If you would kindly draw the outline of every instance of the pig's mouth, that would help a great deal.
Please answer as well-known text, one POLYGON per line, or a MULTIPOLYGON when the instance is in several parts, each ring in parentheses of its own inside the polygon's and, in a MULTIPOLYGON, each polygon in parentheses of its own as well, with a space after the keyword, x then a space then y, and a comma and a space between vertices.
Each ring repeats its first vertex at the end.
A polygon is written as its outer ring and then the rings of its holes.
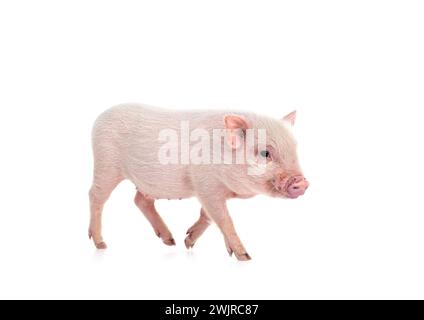
POLYGON ((286 198, 290 198, 286 191, 284 187, 281 186, 281 184, 277 184, 275 181, 275 179, 271 179, 268 184, 268 189, 271 196, 275 197, 286 198))

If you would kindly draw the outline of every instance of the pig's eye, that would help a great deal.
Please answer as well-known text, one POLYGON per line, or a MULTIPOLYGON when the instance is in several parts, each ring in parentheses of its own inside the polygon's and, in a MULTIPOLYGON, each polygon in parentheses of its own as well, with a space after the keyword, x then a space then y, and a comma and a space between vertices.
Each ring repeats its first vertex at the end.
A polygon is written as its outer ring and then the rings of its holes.
POLYGON ((265 158, 270 158, 270 152, 268 150, 264 150, 260 152, 260 155, 265 158))

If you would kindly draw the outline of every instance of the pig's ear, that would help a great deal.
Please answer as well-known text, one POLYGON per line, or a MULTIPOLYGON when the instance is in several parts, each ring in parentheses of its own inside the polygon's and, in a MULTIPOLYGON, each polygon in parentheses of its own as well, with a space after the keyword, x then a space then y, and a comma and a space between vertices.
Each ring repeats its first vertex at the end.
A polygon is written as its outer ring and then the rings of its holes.
POLYGON ((250 127, 244 117, 237 115, 225 115, 224 118, 224 123, 226 131, 226 136, 227 142, 231 148, 236 149, 240 147, 244 139, 245 135, 245 130, 250 127))
POLYGON ((296 119, 296 111, 292 111, 292 112, 283 117, 283 119, 282 120, 292 126, 294 126, 296 119))

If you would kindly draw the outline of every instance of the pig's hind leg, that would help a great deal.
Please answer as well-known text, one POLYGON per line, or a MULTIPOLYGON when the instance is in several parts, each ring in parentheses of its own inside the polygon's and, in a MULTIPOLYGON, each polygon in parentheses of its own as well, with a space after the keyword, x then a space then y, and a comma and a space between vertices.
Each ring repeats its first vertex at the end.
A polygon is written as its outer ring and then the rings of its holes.
POLYGON ((92 186, 89 192, 90 208, 91 213, 89 231, 89 238, 92 238, 97 249, 106 249, 106 244, 103 240, 101 231, 102 225, 102 213, 104 205, 112 192, 115 188, 123 179, 118 170, 110 168, 106 170, 101 170, 101 174, 96 169, 92 186))
POLYGON ((140 209, 152 226, 157 236, 160 237, 165 244, 170 246, 175 245, 175 241, 171 233, 166 225, 156 210, 154 203, 155 200, 151 198, 146 196, 140 192, 137 192, 134 201, 138 208, 140 209))
POLYGON ((186 238, 185 239, 185 245, 188 249, 192 248, 197 240, 205 231, 209 226, 210 224, 210 219, 206 214, 203 208, 202 207, 200 214, 200 216, 198 220, 193 226, 188 229, 186 238))

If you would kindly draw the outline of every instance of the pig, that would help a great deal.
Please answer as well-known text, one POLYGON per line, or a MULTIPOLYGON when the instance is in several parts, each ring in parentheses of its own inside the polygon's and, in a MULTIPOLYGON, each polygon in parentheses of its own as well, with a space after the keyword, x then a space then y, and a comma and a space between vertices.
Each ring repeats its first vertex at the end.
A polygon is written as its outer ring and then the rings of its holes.
POLYGON ((189 228, 184 242, 187 249, 191 249, 211 223, 215 223, 222 233, 228 254, 242 261, 251 260, 236 231, 226 205, 226 201, 232 198, 248 198, 261 194, 279 198, 294 199, 304 194, 309 185, 302 173, 298 160, 295 140, 291 131, 296 119, 296 111, 291 112, 282 119, 275 119, 249 112, 211 110, 207 111, 174 111, 136 103, 127 103, 112 107, 100 115, 95 122, 92 133, 92 143, 94 158, 94 167, 93 182, 89 192, 90 212, 89 238, 93 240, 97 249, 107 248, 102 236, 102 211, 105 203, 116 186, 125 179, 130 180, 136 187, 134 202, 150 223, 157 236, 168 246, 175 245, 174 237, 155 208, 155 201, 159 199, 180 199, 196 197, 201 204, 200 215, 197 221, 189 228), (247 130, 263 130, 266 134, 266 141, 261 148, 255 139, 251 148, 253 162, 264 162, 264 170, 259 174, 249 174, 248 170, 252 163, 173 163, 163 164, 159 159, 161 144, 160 136, 162 131, 171 129, 180 134, 182 121, 188 122, 191 128, 201 128, 203 132, 212 133, 216 129, 223 129, 226 133, 222 136, 223 146, 218 150, 232 154, 246 146, 247 130))

